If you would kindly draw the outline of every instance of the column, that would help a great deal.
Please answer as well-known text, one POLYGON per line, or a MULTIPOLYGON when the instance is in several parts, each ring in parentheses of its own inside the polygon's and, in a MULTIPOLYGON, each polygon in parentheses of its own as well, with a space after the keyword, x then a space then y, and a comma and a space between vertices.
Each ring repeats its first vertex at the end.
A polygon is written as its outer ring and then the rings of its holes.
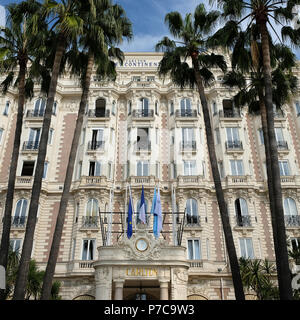
POLYGON ((115 293, 114 300, 123 300, 123 290, 124 280, 120 280, 122 281, 115 281, 115 293))
POLYGON ((168 287, 168 282, 160 282, 160 300, 169 300, 168 287))

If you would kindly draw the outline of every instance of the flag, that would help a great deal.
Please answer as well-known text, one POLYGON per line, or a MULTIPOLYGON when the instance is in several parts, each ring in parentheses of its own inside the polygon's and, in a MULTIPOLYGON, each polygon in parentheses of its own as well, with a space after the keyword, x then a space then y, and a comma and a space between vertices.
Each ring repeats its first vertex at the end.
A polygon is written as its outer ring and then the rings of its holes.
POLYGON ((158 192, 156 198, 156 202, 154 211, 154 215, 153 232, 155 237, 158 238, 160 233, 162 229, 162 213, 161 206, 160 193, 158 188, 158 192))
POLYGON ((139 220, 143 222, 143 224, 146 224, 146 211, 145 207, 144 192, 143 185, 142 187, 142 191, 140 204, 139 213, 139 220))
POLYGON ((128 210, 127 227, 127 237, 130 239, 132 235, 132 213, 133 215, 132 206, 132 200, 130 195, 129 200, 128 210))
POLYGON ((155 186, 154 194, 153 198, 152 205, 151 209, 150 214, 154 214, 155 207, 156 203, 156 188, 155 186))

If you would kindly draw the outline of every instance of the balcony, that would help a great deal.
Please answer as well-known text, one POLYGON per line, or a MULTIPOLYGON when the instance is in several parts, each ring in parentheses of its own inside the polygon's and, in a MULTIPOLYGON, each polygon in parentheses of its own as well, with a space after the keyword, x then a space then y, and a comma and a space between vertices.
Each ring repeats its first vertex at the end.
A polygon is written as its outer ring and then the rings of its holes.
POLYGON ((240 112, 239 112, 235 110, 220 110, 219 113, 219 118, 226 119, 241 119, 241 115, 240 112))
POLYGON ((285 222, 286 227, 295 228, 299 228, 300 226, 300 216, 298 215, 286 215, 284 216, 285 222))
POLYGON ((136 153, 145 152, 149 152, 150 154, 151 150, 151 141, 138 141, 140 142, 135 142, 134 146, 134 150, 136 153))
POLYGON ((202 268, 203 266, 203 261, 201 260, 189 260, 190 268, 202 268))
POLYGON ((14 216, 13 218, 12 216, 11 228, 14 229, 25 229, 26 225, 27 217, 25 216, 14 216))
POLYGON ((283 151, 287 151, 289 150, 288 147, 288 143, 285 141, 277 141, 277 147, 279 152, 283 151))
POLYGON ((197 146, 196 141, 182 141, 180 145, 180 148, 181 152, 196 152, 197 150, 197 146))
POLYGON ((237 141, 229 141, 225 142, 225 145, 226 151, 243 151, 243 145, 241 141, 235 140, 237 141))
POLYGON ((99 229, 99 225, 98 218, 100 217, 96 216, 85 216, 83 217, 82 218, 82 224, 81 229, 99 229))
POLYGON ((252 227, 251 222, 251 217, 249 215, 246 215, 242 216, 236 216, 236 226, 239 227, 252 227))
POLYGON ((284 119, 285 117, 284 112, 281 110, 279 109, 275 111, 274 114, 274 119, 284 119))
POLYGON ((25 141, 23 144, 22 151, 38 151, 39 147, 39 141, 25 141))
POLYGON ((202 226, 200 224, 200 217, 197 215, 191 215, 187 214, 186 213, 185 222, 186 227, 198 227, 202 226))
POLYGON ((154 110, 133 110, 132 113, 132 118, 139 119, 145 120, 143 119, 147 118, 154 118, 154 110))
POLYGON ((88 110, 88 118, 94 120, 108 120, 110 117, 110 110, 98 110, 94 109, 92 110, 88 110))
POLYGON ((204 186, 205 182, 204 180, 204 176, 200 175, 183 176, 181 175, 177 177, 177 186, 184 187, 197 187, 204 186))
POLYGON ((155 184, 159 182, 158 181, 154 176, 132 176, 128 179, 128 183, 132 186, 130 187, 136 187, 140 188, 141 184, 142 185, 145 187, 149 187, 154 188, 155 184))
POLYGON ((249 186, 251 178, 250 176, 242 175, 238 175, 234 176, 233 175, 229 176, 226 176, 225 180, 226 184, 226 187, 233 187, 237 188, 242 187, 249 186))
POLYGON ((44 111, 36 110, 28 110, 26 114, 26 117, 29 118, 40 118, 44 117, 44 111))
POLYGON ((175 117, 178 118, 184 118, 182 119, 186 118, 188 121, 190 117, 191 118, 197 118, 197 111, 195 110, 176 110, 175 113, 175 117))
POLYGON ((90 151, 104 151, 105 143, 105 141, 89 141, 88 144, 87 150, 90 151))

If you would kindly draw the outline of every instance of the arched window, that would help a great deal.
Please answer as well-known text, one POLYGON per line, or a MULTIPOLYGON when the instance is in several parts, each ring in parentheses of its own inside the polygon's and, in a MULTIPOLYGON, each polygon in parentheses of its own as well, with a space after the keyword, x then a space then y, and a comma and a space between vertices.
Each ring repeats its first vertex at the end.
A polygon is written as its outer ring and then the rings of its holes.
POLYGON ((25 225, 26 218, 27 212, 28 201, 25 199, 20 199, 17 203, 16 205, 15 212, 13 220, 13 224, 14 226, 18 226, 20 227, 25 225))
POLYGON ((246 200, 242 198, 239 198, 235 200, 235 212, 238 226, 249 226, 251 225, 250 220, 250 218, 248 214, 248 208, 246 200))
POLYGON ((95 116, 98 117, 105 117, 106 111, 106 100, 103 98, 99 98, 96 100, 95 107, 95 116))
POLYGON ((181 100, 180 104, 181 116, 191 116, 191 103, 190 99, 186 98, 185 98, 181 100))
POLYGON ((91 227, 89 228, 97 227, 98 225, 98 213, 99 209, 98 202, 97 200, 92 198, 88 200, 86 210, 86 215, 87 216, 83 217, 83 223, 84 227, 91 227))
POLYGON ((186 202, 186 220, 188 224, 197 224, 199 223, 198 208, 197 201, 194 199, 188 199, 186 202))
MULTIPOLYGON (((141 223, 141 220, 139 218, 140 200, 137 201, 136 210, 136 221, 137 223, 141 223)), ((148 210, 147 212, 148 206, 148 202, 145 198, 145 205, 146 219, 146 223, 148 223, 148 210)))
POLYGON ((139 100, 139 105, 138 103, 139 112, 140 112, 142 117, 148 117, 149 115, 149 100, 146 98, 142 98, 140 99, 139 100))

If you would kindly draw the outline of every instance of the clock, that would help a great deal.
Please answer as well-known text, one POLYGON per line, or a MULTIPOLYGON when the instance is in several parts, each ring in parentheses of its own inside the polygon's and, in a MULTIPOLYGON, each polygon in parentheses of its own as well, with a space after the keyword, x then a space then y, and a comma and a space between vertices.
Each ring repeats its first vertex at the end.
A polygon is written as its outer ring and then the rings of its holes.
POLYGON ((136 242, 136 248, 137 250, 142 252, 147 250, 148 246, 148 242, 146 240, 142 239, 138 239, 136 242))

